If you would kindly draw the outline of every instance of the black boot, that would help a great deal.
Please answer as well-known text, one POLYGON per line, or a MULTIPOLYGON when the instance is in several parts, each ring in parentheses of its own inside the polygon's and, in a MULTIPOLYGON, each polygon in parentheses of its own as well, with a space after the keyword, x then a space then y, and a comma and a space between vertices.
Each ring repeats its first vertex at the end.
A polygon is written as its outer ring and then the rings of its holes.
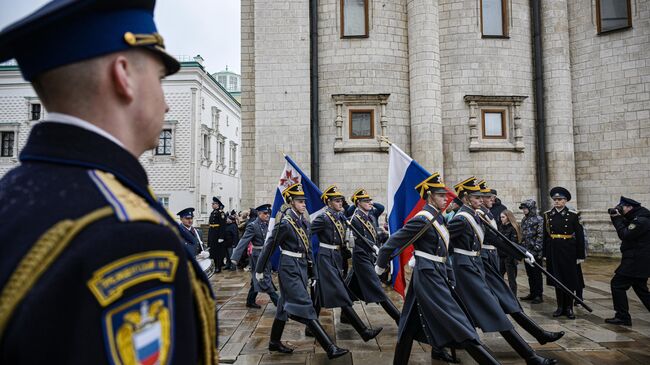
POLYGON ((400 364, 408 364, 414 338, 413 333, 407 328, 401 338, 397 343, 395 349, 393 364, 395 365, 400 364))
POLYGON ((560 291, 561 290, 556 288, 555 290, 556 294, 557 308, 555 312, 554 312, 552 316, 554 317, 558 317, 564 314, 564 293, 560 291))
POLYGON ((564 299, 565 313, 567 318, 570 319, 574 319, 576 318, 573 310, 573 305, 574 299, 571 295, 567 294, 566 293, 564 299))
POLYGON ((460 362, 456 357, 449 354, 444 348, 440 348, 433 346, 432 345, 431 353, 431 357, 433 360, 437 360, 449 363, 458 363, 460 362))
POLYGON ((478 364, 485 365, 500 365, 500 363, 488 350, 484 345, 479 342, 471 341, 466 341, 462 344, 464 348, 468 353, 478 364))
POLYGON ((270 351, 274 351, 282 353, 292 353, 293 349, 285 346, 281 341, 281 338, 286 322, 280 320, 276 318, 273 323, 271 331, 269 345, 268 347, 270 351))
POLYGON ((340 320, 341 323, 344 324, 350 324, 350 320, 347 317, 343 311, 341 311, 340 320))
POLYGON ((399 325, 400 319, 400 312, 392 302, 388 298, 384 301, 380 302, 380 304, 387 314, 399 325))
POLYGON ((381 332, 383 328, 381 327, 375 328, 377 329, 368 328, 359 317, 352 307, 342 307, 341 309, 342 313, 347 317, 351 324, 354 328, 360 335, 365 342, 366 342, 374 338, 381 332))
POLYGON ((533 293, 529 294, 526 296, 518 298, 523 301, 529 301, 534 299, 536 297, 531 294, 533 293))
POLYGON ((309 320, 306 324, 311 331, 314 335, 314 336, 321 346, 326 352, 329 359, 333 359, 344 355, 350 352, 346 349, 343 349, 336 346, 333 342, 329 336, 325 331, 318 320, 309 320))
POLYGON ((517 353, 525 360, 527 365, 551 365, 557 363, 557 360, 540 356, 535 353, 535 352, 525 341, 514 329, 511 329, 506 331, 501 331, 500 333, 504 338, 517 353))
POLYGON ((511 313, 511 316, 522 328, 534 337, 542 345, 547 344, 545 343, 553 342, 563 337, 565 333, 563 331, 557 332, 553 332, 547 331, 542 328, 522 311, 522 312, 511 313))

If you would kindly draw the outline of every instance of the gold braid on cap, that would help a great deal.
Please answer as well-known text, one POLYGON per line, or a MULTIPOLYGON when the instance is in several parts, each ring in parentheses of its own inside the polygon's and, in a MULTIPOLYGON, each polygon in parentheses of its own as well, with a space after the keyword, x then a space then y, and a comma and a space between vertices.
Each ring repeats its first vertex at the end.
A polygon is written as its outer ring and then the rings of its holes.
POLYGON ((429 181, 432 180, 440 176, 441 175, 437 172, 436 172, 417 185, 415 188, 419 193, 422 199, 426 198, 425 197, 425 192, 426 192, 431 188, 445 188, 445 184, 440 177, 440 182, 433 182, 429 181))

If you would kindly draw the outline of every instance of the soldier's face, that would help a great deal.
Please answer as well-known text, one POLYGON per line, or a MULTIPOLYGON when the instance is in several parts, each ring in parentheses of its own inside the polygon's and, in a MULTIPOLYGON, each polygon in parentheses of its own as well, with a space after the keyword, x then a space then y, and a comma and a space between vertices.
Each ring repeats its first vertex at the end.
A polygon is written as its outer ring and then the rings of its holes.
POLYGON ((336 211, 342 211, 343 209, 343 199, 341 198, 333 198, 335 199, 330 199, 328 203, 329 207, 336 211))
POLYGON ((553 203, 554 207, 558 209, 562 209, 565 207, 567 200, 563 198, 553 198, 553 203))
POLYGON ((212 205, 212 209, 218 209, 219 205, 217 203, 213 202, 212 205))
POLYGON ((185 217, 180 219, 183 225, 187 227, 191 227, 193 223, 193 218, 191 217, 185 217))
POLYGON ((298 200, 294 199, 291 204, 292 208, 298 213, 303 215, 306 210, 306 201, 301 199, 298 200))
POLYGON ((622 209, 624 215, 630 212, 633 208, 632 206, 624 205, 623 204, 622 209))
POLYGON ((267 212, 260 212, 259 211, 258 216, 262 221, 267 222, 269 219, 269 213, 267 212))
POLYGON ((442 193, 441 194, 435 193, 437 194, 432 194, 432 198, 431 199, 433 204, 432 205, 438 209, 440 210, 444 208, 445 207, 446 199, 446 194, 442 193))
POLYGON ((494 202, 492 196, 485 196, 481 198, 484 206, 489 209, 492 208, 494 202))
POLYGON ((482 204, 482 197, 478 196, 470 195, 467 198, 467 202, 473 210, 479 209, 482 204))
POLYGON ((358 202, 358 207, 365 212, 367 212, 371 210, 373 206, 372 200, 363 200, 358 202))

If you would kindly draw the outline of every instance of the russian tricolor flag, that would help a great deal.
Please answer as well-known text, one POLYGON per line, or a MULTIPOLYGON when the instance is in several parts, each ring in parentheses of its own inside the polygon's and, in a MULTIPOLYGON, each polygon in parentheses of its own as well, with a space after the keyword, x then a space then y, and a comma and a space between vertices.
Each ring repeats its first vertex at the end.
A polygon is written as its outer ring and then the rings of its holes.
MULTIPOLYGON (((405 223, 423 208, 425 200, 421 199, 419 193, 415 190, 415 186, 430 176, 430 173, 394 144, 390 144, 389 155, 387 213, 389 230, 390 234, 397 232, 405 223)), ((410 246, 392 261, 392 272, 391 279, 393 288, 404 297, 406 285, 403 268, 407 264, 413 253, 413 246, 410 246)))
MULTIPOLYGON (((321 198, 322 192, 297 165, 289 156, 285 155, 285 167, 280 177, 272 207, 272 213, 269 223, 267 235, 267 239, 272 233, 275 222, 275 218, 280 211, 284 203, 284 199, 281 192, 292 184, 301 183, 305 194, 307 211, 310 216, 310 220, 312 220, 322 213, 323 213, 326 207, 321 198)), ((276 249, 271 258, 271 263, 273 268, 277 270, 279 264, 280 254, 279 245, 276 249)), ((312 251, 315 258, 317 254, 319 246, 317 237, 312 237, 312 251)))

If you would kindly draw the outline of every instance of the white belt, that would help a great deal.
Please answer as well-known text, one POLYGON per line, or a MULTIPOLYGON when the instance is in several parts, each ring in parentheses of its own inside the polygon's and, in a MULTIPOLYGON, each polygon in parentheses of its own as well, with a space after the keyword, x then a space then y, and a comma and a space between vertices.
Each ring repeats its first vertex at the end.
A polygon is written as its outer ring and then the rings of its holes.
POLYGON ((294 251, 282 250, 281 248, 281 252, 284 256, 285 255, 296 258, 302 258, 305 256, 301 253, 293 252, 294 251))
POLYGON ((320 242, 319 245, 321 247, 334 250, 339 250, 340 248, 340 246, 338 245, 331 245, 320 242))
POLYGON ((480 256, 480 252, 474 251, 470 251, 457 248, 453 248, 454 252, 455 253, 467 256, 472 256, 477 257, 475 256, 480 256))
POLYGON ((426 253, 421 251, 415 250, 414 253, 415 256, 418 256, 432 261, 441 263, 445 263, 447 258, 446 257, 442 257, 426 253))
POLYGON ((258 246, 252 245, 252 248, 258 250, 262 250, 263 248, 263 246, 258 246))
POLYGON ((496 246, 490 245, 483 244, 481 248, 489 250, 495 250, 498 248, 494 247, 496 246))

